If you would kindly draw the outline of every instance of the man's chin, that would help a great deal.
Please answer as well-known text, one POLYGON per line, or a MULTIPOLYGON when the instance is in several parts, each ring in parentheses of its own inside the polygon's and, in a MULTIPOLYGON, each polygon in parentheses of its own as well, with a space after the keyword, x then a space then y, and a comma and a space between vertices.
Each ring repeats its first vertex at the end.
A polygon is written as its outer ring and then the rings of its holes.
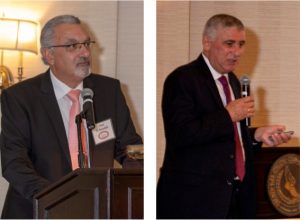
POLYGON ((83 79, 90 75, 90 69, 88 68, 89 69, 79 70, 81 71, 76 71, 75 74, 79 77, 83 79))
POLYGON ((236 65, 230 65, 229 67, 228 65, 227 72, 232 72, 236 69, 236 65))

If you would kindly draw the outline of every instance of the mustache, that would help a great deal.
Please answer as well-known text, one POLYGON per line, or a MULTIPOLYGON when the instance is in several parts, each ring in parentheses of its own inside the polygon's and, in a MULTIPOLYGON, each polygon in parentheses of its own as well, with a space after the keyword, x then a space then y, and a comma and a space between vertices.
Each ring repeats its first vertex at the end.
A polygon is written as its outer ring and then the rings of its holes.
POLYGON ((77 64, 86 63, 90 64, 90 59, 87 57, 80 57, 77 62, 77 64))

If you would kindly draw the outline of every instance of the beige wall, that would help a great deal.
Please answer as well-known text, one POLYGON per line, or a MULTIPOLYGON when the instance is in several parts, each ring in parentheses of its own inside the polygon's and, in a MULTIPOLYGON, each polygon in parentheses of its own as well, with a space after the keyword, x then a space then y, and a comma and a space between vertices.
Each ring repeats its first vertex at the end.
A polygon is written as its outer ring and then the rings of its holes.
POLYGON ((163 158, 165 146, 164 133, 161 112, 161 101, 163 82, 167 75, 176 67, 194 59, 199 55, 202 49, 201 38, 203 27, 207 19, 213 15, 219 13, 227 13, 236 16, 242 20, 247 29, 247 36, 246 51, 236 72, 239 77, 244 74, 248 74, 251 79, 251 85, 252 93, 256 101, 256 114, 252 121, 252 126, 261 126, 267 124, 273 124, 282 123, 286 125, 287 129, 296 131, 294 137, 289 143, 282 146, 299 146, 300 128, 300 118, 299 114, 300 106, 299 92, 300 74, 300 27, 299 23, 300 17, 300 2, 272 1, 231 1, 191 1, 193 2, 184 1, 180 2, 165 1, 157 3, 157 125, 157 177, 158 177, 163 158))
POLYGON ((161 99, 164 80, 169 73, 178 66, 189 61, 189 39, 190 29, 189 25, 190 3, 187 1, 182 1, 166 2, 158 1, 157 4, 157 100, 156 98, 157 106, 157 135, 157 176, 163 159, 165 146, 164 133, 161 110, 161 99))
MULTIPOLYGON (((46 21, 54 16, 61 14, 72 14, 79 17, 92 31, 91 34, 98 44, 93 53, 92 71, 98 73, 119 79, 133 118, 133 120, 139 134, 143 137, 143 36, 143 1, 48 1, 40 0, 30 1, 0 0, 0 15, 5 15, 5 17, 10 17, 28 19, 38 21, 42 27, 46 21)), ((32 77, 46 70, 48 67, 41 63, 40 54, 37 55, 28 53, 24 53, 24 72, 26 78, 32 77)), ((4 52, 4 64, 9 67, 15 76, 18 62, 18 54, 15 52, 4 52)), ((0 176, 0 212, 1 212, 7 188, 7 182, 0 176)))

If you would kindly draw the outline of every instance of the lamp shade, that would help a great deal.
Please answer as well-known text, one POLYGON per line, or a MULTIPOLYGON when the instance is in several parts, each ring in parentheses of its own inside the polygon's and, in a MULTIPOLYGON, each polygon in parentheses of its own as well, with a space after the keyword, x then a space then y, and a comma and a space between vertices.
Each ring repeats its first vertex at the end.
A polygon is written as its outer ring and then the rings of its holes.
POLYGON ((0 49, 9 50, 27 51, 30 52, 37 54, 37 23, 32 21, 16 19, 2 18, 0 18, 0 49))

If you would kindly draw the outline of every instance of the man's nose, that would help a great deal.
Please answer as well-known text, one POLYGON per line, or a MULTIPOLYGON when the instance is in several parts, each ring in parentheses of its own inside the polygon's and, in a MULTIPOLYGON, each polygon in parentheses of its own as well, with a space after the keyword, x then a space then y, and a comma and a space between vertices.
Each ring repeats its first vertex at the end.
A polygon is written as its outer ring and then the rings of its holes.
POLYGON ((237 44, 237 46, 236 44, 233 48, 233 52, 235 56, 241 56, 244 52, 244 47, 241 46, 237 44))
POLYGON ((83 44, 82 43, 80 49, 79 47, 80 55, 83 56, 88 57, 90 54, 90 48, 86 46, 83 44))

